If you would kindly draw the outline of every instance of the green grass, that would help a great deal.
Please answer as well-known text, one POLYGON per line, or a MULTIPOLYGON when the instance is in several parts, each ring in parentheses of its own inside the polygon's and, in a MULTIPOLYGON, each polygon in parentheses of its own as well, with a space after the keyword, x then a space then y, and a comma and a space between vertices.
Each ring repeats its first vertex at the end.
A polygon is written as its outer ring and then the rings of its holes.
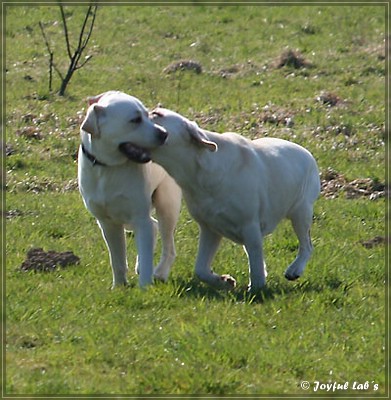
MULTIPOLYGON (((264 243, 269 275, 267 289, 255 298, 245 292, 248 281, 247 261, 242 248, 225 239, 213 264, 215 271, 235 275, 239 286, 233 293, 218 292, 201 284, 192 276, 199 230, 184 206, 175 236, 178 253, 168 284, 158 284, 142 292, 132 268, 136 254, 132 237, 128 241, 130 288, 112 291, 108 253, 95 220, 85 209, 76 187, 79 116, 86 111, 86 97, 111 89, 123 90, 140 98, 150 109, 159 102, 199 122, 203 127, 217 131, 234 130, 248 137, 275 136, 292 140, 307 147, 317 158, 321 172, 330 167, 349 179, 370 178, 385 182, 385 63, 384 59, 385 13, 381 6, 299 6, 104 6, 100 7, 89 49, 94 58, 74 75, 64 99, 48 92, 48 56, 37 22, 44 22, 59 68, 66 68, 65 49, 57 6, 6 6, 6 143, 16 151, 6 158, 6 209, 19 211, 6 221, 5 310, 5 395, 97 394, 117 395, 172 394, 239 395, 328 394, 313 390, 314 382, 349 384, 349 389, 334 394, 368 395, 389 394, 386 378, 385 245, 366 248, 360 242, 384 235, 385 199, 348 199, 342 194, 334 199, 320 198, 316 204, 312 234, 316 250, 304 276, 298 282, 286 282, 282 273, 295 256, 297 242, 289 223, 282 223, 264 243), (17 270, 32 247, 61 251, 71 250, 82 259, 79 265, 49 273, 24 273, 17 270), (276 61, 287 47, 299 51, 313 66, 303 69, 275 68, 276 61), (183 58, 199 61, 204 71, 198 75, 191 72, 163 73, 164 67, 183 58), (293 127, 260 122, 265 109, 293 114, 293 127), (333 108, 315 101, 322 91, 332 92, 342 100, 333 108), (33 126, 41 136, 40 141, 20 135, 24 128, 33 126), (369 381, 369 390, 353 391, 353 384, 369 381), (220 71, 235 66, 238 72, 223 78, 220 71), (311 387, 307 392, 299 386, 302 381, 310 381, 311 387)), ((67 7, 71 32, 77 31, 86 7, 67 7)))

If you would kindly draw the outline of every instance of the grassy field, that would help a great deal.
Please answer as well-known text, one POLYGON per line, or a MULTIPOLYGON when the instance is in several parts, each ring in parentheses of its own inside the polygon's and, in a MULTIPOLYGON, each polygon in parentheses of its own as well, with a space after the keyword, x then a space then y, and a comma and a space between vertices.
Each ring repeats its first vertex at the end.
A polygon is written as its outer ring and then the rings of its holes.
MULTIPOLYGON (((75 74, 64 98, 48 91, 48 54, 37 23, 42 22, 55 53, 55 61, 62 71, 68 65, 58 6, 6 6, 6 116, 6 251, 4 306, 5 326, 3 396, 12 395, 165 395, 307 395, 362 396, 389 395, 387 376, 388 354, 386 331, 385 202, 381 194, 385 181, 385 10, 383 6, 260 6, 101 6, 87 54, 94 58, 75 74), (316 250, 304 276, 297 282, 287 282, 282 273, 295 256, 297 242, 289 223, 282 223, 264 244, 269 275, 267 289, 256 298, 245 293, 248 280, 247 260, 241 247, 224 240, 215 260, 214 270, 235 275, 239 287, 230 294, 211 290, 192 276, 199 230, 184 206, 176 234, 178 256, 167 284, 159 284, 141 292, 131 267, 129 288, 110 291, 111 273, 106 249, 96 222, 84 207, 76 185, 79 126, 86 109, 86 97, 112 89, 124 91, 140 98, 149 109, 160 103, 197 121, 203 127, 217 131, 234 130, 248 137, 274 136, 292 140, 307 147, 317 158, 325 189, 316 204, 312 234, 316 250), (81 259, 80 264, 49 273, 23 272, 19 268, 30 249, 39 247, 60 252, 71 251, 81 259), (182 60, 194 60, 203 70, 198 74, 190 70, 169 73, 164 69, 182 60), (326 384, 334 385, 328 393, 326 384)), ((86 7, 66 6, 72 43, 76 40, 86 7)), ((128 259, 131 266, 136 257, 133 239, 128 237, 128 259)), ((61 86, 56 78, 54 88, 61 86)))

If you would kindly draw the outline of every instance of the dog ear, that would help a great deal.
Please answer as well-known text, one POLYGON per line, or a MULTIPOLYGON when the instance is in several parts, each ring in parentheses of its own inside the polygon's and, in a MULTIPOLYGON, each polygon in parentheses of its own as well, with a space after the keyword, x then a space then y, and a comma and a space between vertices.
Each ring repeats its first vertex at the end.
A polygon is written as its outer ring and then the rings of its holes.
POLYGON ((110 90, 102 93, 95 96, 93 96, 87 97, 87 101, 89 106, 98 102, 102 97, 106 95, 111 94, 120 93, 117 91, 110 90))
POLYGON ((150 112, 149 114, 151 118, 156 117, 164 117, 164 113, 160 106, 159 105, 151 111, 150 112))
POLYGON ((191 137, 197 144, 202 146, 206 148, 210 151, 215 153, 218 149, 218 145, 214 142, 209 140, 203 131, 199 128, 197 124, 193 122, 189 122, 188 124, 187 122, 187 128, 189 133, 191 137))
POLYGON ((91 105, 96 103, 104 96, 106 92, 95 96, 93 96, 87 97, 87 101, 89 106, 91 106, 91 105))
POLYGON ((98 137, 100 136, 99 122, 99 118, 104 115, 105 111, 104 107, 94 104, 88 111, 87 115, 83 122, 80 128, 93 136, 98 137))
POLYGON ((112 94, 121 93, 118 91, 112 90, 101 93, 95 96, 93 96, 87 97, 87 101, 89 106, 98 102, 103 96, 112 94))

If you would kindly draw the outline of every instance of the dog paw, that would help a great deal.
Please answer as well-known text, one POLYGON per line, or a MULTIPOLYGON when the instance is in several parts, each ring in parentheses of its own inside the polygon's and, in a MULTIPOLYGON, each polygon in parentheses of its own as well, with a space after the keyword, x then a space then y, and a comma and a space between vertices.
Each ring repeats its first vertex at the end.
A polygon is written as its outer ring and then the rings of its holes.
POLYGON ((236 285, 236 281, 232 276, 225 274, 220 276, 220 284, 221 288, 227 290, 231 290, 235 289, 236 285))
POLYGON ((163 282, 163 283, 167 282, 167 280, 168 278, 162 275, 155 273, 153 275, 154 280, 159 282, 163 282))
POLYGON ((247 288, 247 291, 249 294, 256 295, 265 291, 266 285, 255 285, 249 284, 247 288))
POLYGON ((285 274, 285 278, 288 280, 292 281, 297 280, 300 276, 300 275, 293 273, 294 274, 286 273, 285 274))
POLYGON ((129 286, 129 284, 127 280, 123 281, 117 282, 114 282, 112 283, 111 290, 117 290, 119 288, 125 288, 129 286))

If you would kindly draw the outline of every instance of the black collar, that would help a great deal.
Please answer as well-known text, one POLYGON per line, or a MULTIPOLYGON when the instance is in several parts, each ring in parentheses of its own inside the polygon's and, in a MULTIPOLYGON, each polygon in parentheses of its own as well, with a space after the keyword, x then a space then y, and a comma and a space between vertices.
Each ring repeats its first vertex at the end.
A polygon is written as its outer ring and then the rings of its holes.
POLYGON ((101 162, 94 156, 90 153, 88 152, 83 143, 81 144, 81 148, 85 156, 92 162, 93 166, 97 165, 102 166, 107 166, 107 165, 101 162))

